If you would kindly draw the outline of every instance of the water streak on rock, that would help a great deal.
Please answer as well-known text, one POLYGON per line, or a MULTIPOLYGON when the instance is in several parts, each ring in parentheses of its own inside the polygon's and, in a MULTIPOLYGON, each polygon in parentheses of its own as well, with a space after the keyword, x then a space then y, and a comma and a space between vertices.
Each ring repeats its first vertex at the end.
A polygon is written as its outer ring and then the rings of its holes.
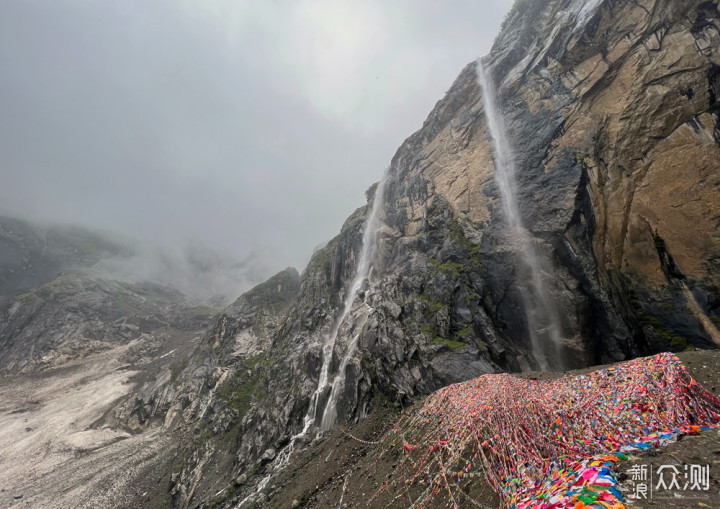
POLYGON ((493 153, 496 170, 495 179, 500 192, 504 215, 508 226, 508 237, 519 254, 518 282, 523 286, 520 290, 532 351, 540 369, 547 370, 551 367, 561 370, 565 364, 561 350, 563 340, 561 323, 557 306, 547 289, 547 280, 552 277, 553 271, 552 265, 546 255, 539 250, 531 234, 523 225, 519 204, 514 155, 508 136, 503 115, 496 104, 496 94, 490 70, 486 68, 482 60, 478 60, 477 65, 478 82, 482 92, 484 108, 489 134, 492 140, 493 153))
MULTIPOLYGON (((333 350, 340 327, 350 311, 359 291, 370 274, 377 249, 378 230, 382 224, 381 214, 384 197, 384 191, 387 179, 387 173, 377 186, 370 213, 366 221, 363 236, 363 244, 355 275, 346 298, 343 311, 334 328, 324 349, 323 371, 316 396, 325 388, 321 384, 327 384, 327 373, 333 350)), ((345 385, 346 369, 357 348, 358 337, 357 333, 350 342, 343 358, 337 374, 332 384, 331 392, 321 422, 321 431, 327 431, 334 425, 337 418, 337 410, 338 398, 345 385)))

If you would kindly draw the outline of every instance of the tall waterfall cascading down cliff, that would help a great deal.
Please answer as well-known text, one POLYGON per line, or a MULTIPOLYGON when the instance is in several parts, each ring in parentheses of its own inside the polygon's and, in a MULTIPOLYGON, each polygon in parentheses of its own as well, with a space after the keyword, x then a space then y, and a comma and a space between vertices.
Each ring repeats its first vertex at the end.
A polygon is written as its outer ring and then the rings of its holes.
MULTIPOLYGON (((382 223, 381 218, 384 196, 384 191, 388 176, 386 172, 376 189, 371 210, 366 220, 363 236, 362 249, 354 277, 345 301, 343 311, 335 325, 324 349, 324 356, 321 377, 325 375, 324 383, 327 384, 327 373, 333 350, 341 325, 349 313, 353 303, 360 289, 369 276, 372 268, 377 248, 377 233, 382 223)), ((322 431, 329 431, 336 422, 338 398, 345 384, 346 368, 357 347, 359 333, 352 338, 349 344, 332 385, 331 392, 322 417, 321 426, 322 431)), ((317 397, 326 388, 319 383, 314 399, 317 406, 317 397)))
MULTIPOLYGON (((349 314, 360 289, 368 277, 373 266, 373 262, 377 246, 377 233, 380 223, 380 215, 387 176, 387 172, 378 184, 369 214, 365 222, 361 251, 356 268, 355 274, 344 300, 343 310, 334 325, 323 346, 323 361, 317 388, 312 397, 308 412, 305 417, 303 434, 307 433, 317 419, 318 401, 329 385, 329 371, 337 338, 341 327, 345 319, 349 314)), ((357 336, 351 340, 332 385, 330 393, 321 422, 321 431, 327 431, 332 427, 337 417, 337 401, 345 379, 345 369, 357 346, 357 336)))
POLYGON ((507 233, 519 253, 519 265, 517 269, 519 284, 526 285, 521 292, 521 299, 527 323, 527 330, 533 355, 541 370, 565 368, 562 352, 563 334, 558 308, 546 287, 546 279, 552 276, 553 270, 550 261, 546 255, 538 250, 531 233, 523 225, 519 204, 514 155, 508 136, 503 115, 496 104, 496 93, 490 69, 486 68, 482 59, 477 59, 478 82, 481 90, 488 131, 491 138, 495 165, 495 179, 500 192, 504 215, 508 229, 507 233))
POLYGON ((291 438, 289 442, 273 461, 270 471, 258 484, 253 493, 244 498, 236 507, 241 508, 257 493, 263 490, 275 473, 288 465, 293 454, 295 445, 299 439, 305 438, 317 420, 318 402, 329 386, 332 386, 321 421, 320 431, 324 432, 329 431, 336 422, 338 401, 345 384, 346 369, 357 348, 358 334, 350 341, 332 385, 330 383, 330 367, 336 342, 342 325, 349 314, 361 288, 370 275, 377 250, 377 234, 382 223, 381 216, 383 205, 385 185, 388 179, 388 172, 386 171, 376 188, 371 209, 365 221, 361 250, 355 273, 343 303, 343 309, 323 343, 322 354, 322 363, 317 387, 312 396, 304 421, 303 429, 291 438))
MULTIPOLYGON (((392 412, 440 389, 496 372, 516 372, 544 368, 557 371, 614 363, 658 351, 707 346, 720 314, 717 264, 720 242, 716 227, 720 152, 717 100, 720 35, 715 30, 717 13, 701 0, 662 4, 648 12, 632 2, 613 3, 597 0, 547 0, 513 12, 489 56, 465 66, 418 131, 406 139, 391 159, 389 175, 325 246, 315 251, 302 274, 285 274, 251 294, 215 321, 201 352, 181 376, 173 397, 175 423, 189 422, 213 437, 216 450, 202 466, 188 461, 171 493, 177 505, 212 500, 225 482, 227 507, 291 507, 293 503, 334 508, 344 492, 344 504, 386 507, 406 486, 400 481, 369 501, 381 484, 372 460, 357 455, 364 446, 333 427, 342 424, 353 437, 377 442, 390 438, 402 448, 401 435, 381 436, 381 423, 395 421, 392 412), (197 410, 183 408, 184 400, 198 401, 197 410), (214 400, 198 423, 197 418, 206 405, 204 397, 214 400), (208 372, 203 378, 193 374, 200 365, 208 372), (247 404, 239 396, 254 394, 247 404)), ((183 452, 184 457, 203 459, 202 444, 183 452)), ((389 473, 396 458, 384 455, 389 473)))

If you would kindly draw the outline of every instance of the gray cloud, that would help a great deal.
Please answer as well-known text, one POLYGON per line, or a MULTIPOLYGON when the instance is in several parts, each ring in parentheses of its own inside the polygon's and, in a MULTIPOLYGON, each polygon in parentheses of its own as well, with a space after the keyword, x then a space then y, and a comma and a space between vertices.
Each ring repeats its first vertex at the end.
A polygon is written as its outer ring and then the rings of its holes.
POLYGON ((206 244, 239 260, 258 255, 271 272, 292 264, 302 269, 315 246, 335 235, 349 213, 364 202, 364 190, 383 173, 399 143, 417 128, 466 63, 487 52, 510 0, 499 2, 381 1, 319 1, 156 0, 90 1, 84 0, 0 2, 0 207, 9 212, 115 230, 154 245, 206 244))

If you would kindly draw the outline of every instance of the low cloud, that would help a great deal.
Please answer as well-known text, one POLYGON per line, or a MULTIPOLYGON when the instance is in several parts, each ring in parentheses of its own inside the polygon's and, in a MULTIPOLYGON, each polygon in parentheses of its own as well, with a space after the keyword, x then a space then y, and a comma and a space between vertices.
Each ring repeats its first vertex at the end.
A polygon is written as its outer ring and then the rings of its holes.
POLYGON ((245 291, 267 278, 270 268, 263 263, 259 257, 251 255, 240 261, 230 256, 224 256, 206 246, 196 243, 170 248, 156 245, 137 246, 122 254, 102 260, 92 269, 102 277, 132 282, 143 282, 150 281, 171 286, 182 292, 193 302, 217 305, 227 304, 245 291))
MULTIPOLYGON (((363 191, 380 178, 398 145, 418 127, 466 63, 487 52, 502 18, 512 2, 350 1, 127 0, 123 1, 31 0, 0 3, 0 191, 0 206, 11 213, 111 230, 179 254, 155 257, 157 265, 192 270, 184 247, 196 242, 227 254, 229 267, 246 260, 263 260, 258 272, 273 273, 290 265, 302 270, 314 247, 337 234, 345 218, 364 201, 363 191)), ((225 276, 207 276, 208 287, 219 286, 225 276)))

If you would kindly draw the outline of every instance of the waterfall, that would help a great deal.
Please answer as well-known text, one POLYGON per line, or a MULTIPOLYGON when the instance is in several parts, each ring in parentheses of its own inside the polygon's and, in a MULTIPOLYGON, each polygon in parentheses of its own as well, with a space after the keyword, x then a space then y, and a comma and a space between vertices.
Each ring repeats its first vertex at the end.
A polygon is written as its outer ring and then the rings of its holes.
MULTIPOLYGON (((314 397, 316 407, 317 398, 327 385, 328 381, 328 372, 333 350, 341 325, 349 313, 360 289, 370 274, 377 247, 377 234, 382 222, 380 215, 384 198, 384 191, 387 178, 387 172, 377 186, 370 213, 366 219, 361 252, 354 277, 345 300, 343 311, 336 323, 323 349, 323 363, 321 375, 317 390, 314 397)), ((347 366, 355 352, 359 337, 359 332, 350 342, 343 358, 337 374, 333 382, 330 394, 321 423, 321 431, 327 431, 332 428, 337 418, 337 404, 339 396, 344 388, 347 366)))
MULTIPOLYGON (((337 337, 342 324, 349 313, 360 289, 369 275, 377 247, 377 232, 381 224, 380 213, 384 196, 384 190, 387 178, 387 171, 377 186, 370 211, 366 219, 363 235, 361 252, 357 264, 355 274, 344 300, 343 310, 324 342, 322 351, 323 359, 317 388, 311 398, 311 402, 304 420, 304 426, 302 434, 306 434, 317 419, 317 408, 320 397, 329 385, 329 370, 337 337)), ((358 339, 356 335, 350 343, 342 361, 340 368, 333 382, 329 399, 321 422, 323 431, 327 431, 334 424, 336 417, 336 408, 340 390, 344 387, 345 369, 356 348, 358 339)))
POLYGON ((514 154, 507 133, 503 116, 496 104, 496 95, 491 74, 480 59, 477 62, 478 82, 482 92, 485 115, 492 144, 495 167, 495 179, 499 189, 509 236, 519 251, 518 281, 526 280, 527 288, 521 288, 521 299, 526 319, 531 348, 541 370, 547 370, 551 367, 547 357, 554 358, 553 367, 557 369, 564 367, 561 348, 563 343, 562 329, 559 312, 556 303, 547 290, 547 279, 552 277, 553 271, 550 261, 539 249, 530 232, 524 227, 518 204, 514 154))
MULTIPOLYGON (((306 436, 317 419, 318 401, 329 385, 329 370, 335 345, 341 326, 348 315, 360 290, 370 274, 377 249, 377 234, 382 222, 381 217, 385 187, 388 176, 387 171, 377 186, 370 211, 365 221, 361 251, 354 276, 343 303, 343 310, 324 342, 322 351, 323 359, 317 388, 313 394, 305 417, 302 431, 292 437, 289 443, 278 454, 270 467, 270 473, 260 481, 251 494, 242 499, 235 509, 241 508, 266 486, 275 473, 289 464, 297 440, 306 436)), ((345 383, 345 374, 347 366, 356 350, 359 337, 356 334, 350 342, 343 358, 338 372, 333 381, 329 398, 321 422, 321 431, 327 431, 334 425, 337 417, 337 402, 345 383)))

